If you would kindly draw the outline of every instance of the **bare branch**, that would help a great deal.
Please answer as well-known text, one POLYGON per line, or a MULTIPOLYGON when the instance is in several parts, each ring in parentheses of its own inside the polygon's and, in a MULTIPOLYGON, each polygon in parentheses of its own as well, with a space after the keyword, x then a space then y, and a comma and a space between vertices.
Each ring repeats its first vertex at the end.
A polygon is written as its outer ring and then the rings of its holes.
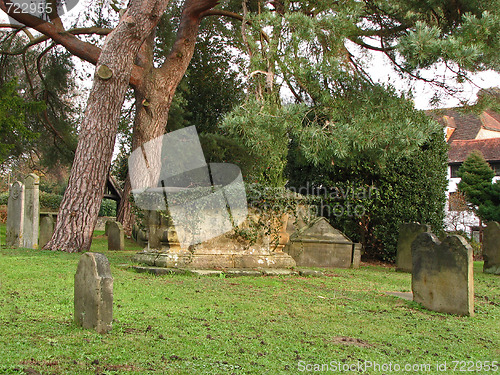
POLYGON ((376 51, 382 52, 386 52, 391 51, 395 49, 395 47, 385 47, 387 46, 382 47, 378 47, 370 45, 362 41, 361 38, 357 37, 352 37, 348 39, 358 45, 364 48, 376 51))
POLYGON ((18 25, 6 24, 0 23, 0 28, 9 28, 13 29, 22 30, 30 40, 34 39, 34 37, 32 34, 25 25, 18 25))
MULTIPOLYGON (((224 10, 218 9, 212 9, 202 13, 202 17, 215 16, 222 16, 232 18, 243 22, 244 18, 243 16, 236 13, 224 10)), ((270 43, 270 39, 268 35, 262 30, 257 30, 260 31, 261 35, 267 43, 270 43)), ((252 22, 250 20, 246 19, 245 20, 245 24, 247 24, 251 26, 254 26, 252 22)))
POLYGON ((187 64, 186 69, 194 52, 194 46, 200 23, 202 18, 202 14, 206 13, 210 8, 217 5, 218 1, 216 0, 186 0, 182 13, 180 23, 175 42, 164 63, 160 69, 165 73, 170 69, 168 65, 176 66, 187 64))
MULTIPOLYGON (((111 33, 112 29, 96 27, 89 27, 87 28, 77 28, 71 29, 65 32, 74 35, 107 35, 111 33)), ((51 38, 45 35, 44 35, 34 38, 28 43, 20 49, 12 51, 6 51, 0 50, 0 54, 13 55, 19 55, 24 53, 30 48, 41 43, 51 39, 51 38)))
MULTIPOLYGON (((96 64, 101 52, 100 48, 90 43, 78 39, 75 35, 68 31, 61 32, 54 24, 45 21, 26 13, 14 13, 8 11, 7 0, 0 0, 0 8, 6 13, 17 21, 27 26, 36 30, 52 40, 56 43, 61 45, 65 48, 72 54, 94 65, 96 64)), ((131 86, 137 87, 142 81, 143 68, 135 65, 132 70, 130 81, 131 86)), ((99 32, 85 32, 83 28, 80 34, 99 34, 99 32)), ((101 35, 106 35, 112 31, 107 31, 101 35)), ((93 28, 86 28, 88 30, 93 28)))

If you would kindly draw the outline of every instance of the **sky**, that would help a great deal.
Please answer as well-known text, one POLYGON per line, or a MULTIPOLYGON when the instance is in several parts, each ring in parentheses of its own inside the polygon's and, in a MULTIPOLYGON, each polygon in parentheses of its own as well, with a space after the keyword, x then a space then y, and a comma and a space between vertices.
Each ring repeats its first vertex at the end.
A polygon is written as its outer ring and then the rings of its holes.
POLYGON ((426 78, 431 78, 445 74, 448 78, 447 83, 457 88, 461 88, 464 92, 458 95, 452 96, 443 91, 431 86, 423 81, 410 81, 401 79, 394 70, 388 58, 379 53, 372 53, 372 65, 367 71, 375 82, 392 83, 398 90, 411 91, 414 97, 415 107, 422 110, 436 108, 430 105, 430 101, 436 93, 440 96, 441 100, 438 105, 439 108, 448 108, 460 106, 463 101, 475 102, 477 98, 477 94, 480 89, 500 86, 500 74, 493 71, 487 71, 472 75, 471 78, 472 83, 468 82, 461 84, 456 83, 446 71, 444 65, 440 65, 428 71, 421 73, 426 78))

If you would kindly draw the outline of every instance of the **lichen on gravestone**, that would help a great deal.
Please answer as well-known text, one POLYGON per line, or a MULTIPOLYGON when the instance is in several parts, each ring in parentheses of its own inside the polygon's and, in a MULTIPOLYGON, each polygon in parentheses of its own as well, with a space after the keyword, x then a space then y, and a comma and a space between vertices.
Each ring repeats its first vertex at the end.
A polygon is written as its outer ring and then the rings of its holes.
POLYGON ((419 235, 412 243, 412 285, 413 299, 428 309, 435 311, 452 314, 473 316, 474 312, 473 265, 472 249, 463 237, 455 235, 448 237, 441 243, 434 234, 426 232, 419 235))
POLYGON ((9 191, 8 206, 6 230, 6 245, 9 247, 21 247, 23 243, 24 208, 24 186, 21 182, 17 181, 10 186, 9 191))
POLYGON ((74 316, 76 324, 87 329, 94 329, 101 334, 109 332, 112 327, 113 305, 113 280, 108 259, 104 254, 87 252, 80 259, 75 276, 74 289, 74 316))

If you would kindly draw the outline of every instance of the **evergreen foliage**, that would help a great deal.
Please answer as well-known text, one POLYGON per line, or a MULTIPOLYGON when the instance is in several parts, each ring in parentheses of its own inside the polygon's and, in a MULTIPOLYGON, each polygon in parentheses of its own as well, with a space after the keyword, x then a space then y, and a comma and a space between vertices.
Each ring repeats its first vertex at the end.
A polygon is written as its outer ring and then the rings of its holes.
POLYGON ((15 79, 0 85, 0 132, 2 140, 0 144, 0 165, 9 159, 18 157, 31 147, 40 135, 30 125, 28 121, 29 116, 42 110, 45 106, 40 102, 32 102, 24 100, 18 93, 18 85, 15 79))
POLYGON ((370 257, 387 260, 394 260, 400 223, 417 221, 431 225, 435 233, 440 233, 443 229, 445 199, 447 158, 447 146, 439 126, 435 124, 434 129, 427 141, 411 153, 403 157, 391 156, 384 165, 377 166, 363 161, 342 166, 322 164, 316 166, 310 162, 296 143, 292 143, 287 169, 290 179, 288 187, 296 192, 316 197, 317 214, 327 217, 334 227, 338 228, 354 241, 362 243, 366 254, 370 257))
POLYGON ((492 183, 492 179, 495 174, 480 151, 474 150, 469 155, 459 169, 458 176, 462 179, 457 186, 458 190, 465 194, 465 196, 473 211, 484 221, 498 221, 500 218, 500 187, 499 183, 492 183))
POLYGON ((466 194, 468 201, 473 205, 478 206, 484 199, 487 188, 491 185, 491 181, 494 176, 494 172, 484 158, 481 152, 477 150, 473 150, 464 162, 459 168, 458 175, 461 179, 458 185, 459 190, 466 194))
MULTIPOLYGON (((76 129, 78 121, 78 105, 75 99, 77 94, 74 90, 73 64, 69 53, 64 53, 52 48, 44 50, 37 46, 26 52, 23 56, 15 55, 0 55, 0 86, 8 85, 13 80, 17 81, 16 88, 16 96, 28 103, 40 103, 36 110, 25 110, 23 125, 28 132, 39 135, 28 140, 21 136, 10 154, 0 159, 0 163, 4 163, 6 159, 15 160, 22 154, 28 155, 34 152, 40 167, 48 167, 64 165, 68 165, 72 162, 77 141, 76 129)), ((0 32, 0 48, 5 49, 9 47, 14 49, 22 45, 22 38, 15 33, 8 33, 0 32)), ((3 91, 3 100, 7 100, 8 91, 6 87, 3 91)), ((13 102, 11 108, 16 108, 13 102)))
POLYGON ((489 186, 486 192, 486 199, 479 205, 478 210, 478 216, 482 218, 486 221, 495 221, 500 222, 500 181, 497 181, 489 186))
POLYGON ((267 185, 273 187, 283 187, 286 181, 284 171, 287 161, 289 138, 289 133, 292 127, 300 124, 306 107, 300 105, 278 106, 271 100, 258 101, 250 98, 241 106, 237 108, 229 114, 221 125, 222 130, 234 139, 240 140, 247 149, 249 155, 254 161, 254 166, 246 181, 267 185))

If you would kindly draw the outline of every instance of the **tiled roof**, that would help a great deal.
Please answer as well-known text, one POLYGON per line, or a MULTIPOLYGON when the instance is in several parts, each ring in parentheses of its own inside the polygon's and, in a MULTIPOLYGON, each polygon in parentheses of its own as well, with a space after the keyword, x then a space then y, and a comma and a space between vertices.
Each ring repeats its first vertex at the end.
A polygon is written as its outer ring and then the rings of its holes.
POLYGON ((497 121, 500 122, 500 113, 492 111, 488 111, 490 110, 486 111, 486 113, 492 117, 497 121))
POLYGON ((472 113, 464 113, 454 109, 440 109, 426 112, 445 127, 455 128, 448 140, 449 143, 454 141, 463 140, 472 140, 476 138, 481 128, 494 131, 498 131, 500 136, 500 114, 492 111, 485 111, 479 116, 472 113))
POLYGON ((492 111, 486 111, 482 113, 480 117, 484 128, 488 130, 499 131, 500 133, 500 114, 496 113, 492 111))
POLYGON ((451 141, 448 154, 448 163, 462 163, 468 156, 472 150, 479 150, 488 162, 496 161, 500 161, 500 138, 490 138, 492 139, 469 140, 461 140, 451 141))

